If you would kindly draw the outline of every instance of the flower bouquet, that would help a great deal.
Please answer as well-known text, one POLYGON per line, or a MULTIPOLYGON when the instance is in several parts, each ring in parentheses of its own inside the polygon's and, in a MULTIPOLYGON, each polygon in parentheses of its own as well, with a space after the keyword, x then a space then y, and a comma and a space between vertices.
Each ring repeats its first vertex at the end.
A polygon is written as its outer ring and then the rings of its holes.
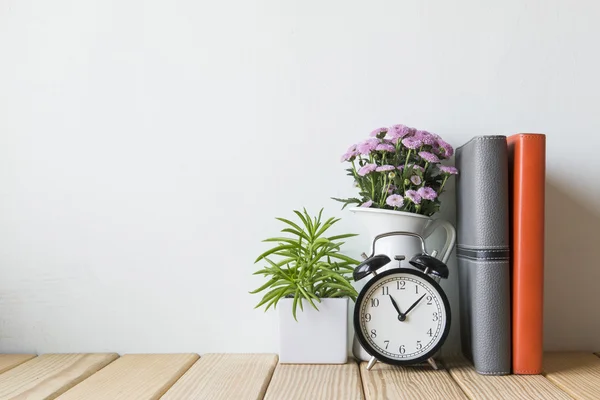
POLYGON ((370 138, 356 145, 352 145, 342 157, 342 162, 349 162, 352 167, 347 169, 348 175, 352 176, 359 191, 359 197, 345 199, 333 198, 344 203, 343 209, 352 203, 364 207, 387 209, 410 212, 427 216, 431 216, 439 210, 440 204, 439 198, 449 177, 459 172, 454 166, 441 165, 442 161, 450 158, 454 153, 453 147, 435 134, 401 125, 395 125, 389 128, 379 128, 370 133, 370 138))

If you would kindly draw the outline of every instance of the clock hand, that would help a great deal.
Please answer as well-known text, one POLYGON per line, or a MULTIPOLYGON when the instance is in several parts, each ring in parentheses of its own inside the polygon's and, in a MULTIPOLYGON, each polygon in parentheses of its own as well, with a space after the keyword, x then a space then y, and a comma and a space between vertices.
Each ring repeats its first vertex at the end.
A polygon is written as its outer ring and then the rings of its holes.
POLYGON ((388 294, 395 309, 398 313, 398 318, 400 321, 404 321, 405 319, 405 314, 402 313, 399 308, 396 302, 391 295, 388 294))
POLYGON ((425 294, 424 294, 413 304, 412 304, 404 314, 404 317, 406 317, 406 316, 412 309, 416 307, 419 302, 425 297, 425 294))

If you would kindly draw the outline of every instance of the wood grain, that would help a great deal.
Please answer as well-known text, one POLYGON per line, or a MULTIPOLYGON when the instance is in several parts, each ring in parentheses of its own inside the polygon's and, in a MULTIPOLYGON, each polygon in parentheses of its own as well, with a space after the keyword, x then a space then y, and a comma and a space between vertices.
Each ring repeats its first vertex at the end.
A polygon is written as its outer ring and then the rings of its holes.
POLYGON ((117 400, 121 399, 152 400, 160 398, 191 366, 200 357, 195 354, 129 354, 123 356, 105 368, 101 370, 80 384, 63 394, 59 399, 64 400, 117 400))
POLYGON ((303 400, 307 399, 316 400, 322 399, 326 400, 337 399, 351 400, 364 398, 360 381, 359 368, 357 362, 351 361, 346 364, 336 365, 324 365, 278 364, 276 368, 266 393, 265 400, 303 400))
POLYGON ((467 359, 462 356, 457 356, 445 359, 444 364, 454 379, 460 386, 470 399, 501 399, 512 400, 517 399, 521 400, 532 399, 571 399, 568 395, 554 385, 542 375, 505 375, 501 376, 481 375, 476 372, 473 366, 467 359))
POLYGON ((0 399, 53 399, 85 379, 114 360, 118 358, 118 354, 113 353, 109 354, 46 354, 32 359, 0 375, 0 399))
POLYGON ((544 373, 547 378, 563 390, 572 396, 577 399, 600 399, 600 359, 591 353, 562 353, 545 353, 543 365, 544 373))
POLYGON ((206 399, 217 400, 222 399, 251 400, 262 399, 275 369, 278 359, 275 354, 206 354, 189 369, 160 400, 191 399, 206 399))
POLYGON ((366 400, 405 399, 421 399, 426 400, 431 399, 450 400, 467 398, 445 369, 434 370, 430 367, 413 367, 407 368, 378 363, 369 371, 366 369, 367 363, 363 362, 360 366, 361 377, 366 400))
POLYGON ((0 374, 19 365, 31 359, 37 357, 32 354, 0 354, 0 374))

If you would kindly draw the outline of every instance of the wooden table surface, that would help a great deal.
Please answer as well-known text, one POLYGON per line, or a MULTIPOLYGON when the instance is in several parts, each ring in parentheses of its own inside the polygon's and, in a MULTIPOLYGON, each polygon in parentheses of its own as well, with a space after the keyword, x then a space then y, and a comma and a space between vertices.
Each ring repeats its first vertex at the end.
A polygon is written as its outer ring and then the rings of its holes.
POLYGON ((540 375, 483 376, 476 373, 468 362, 460 356, 444 358, 442 369, 436 371, 425 367, 401 368, 378 363, 371 371, 366 371, 366 363, 357 363, 352 360, 342 365, 300 365, 278 364, 277 356, 272 354, 131 354, 120 356, 114 353, 90 354, 45 354, 40 356, 21 354, 0 355, 0 399, 118 400, 123 399, 147 400, 156 399, 229 399, 242 400, 267 399, 272 400, 317 399, 445 399, 600 399, 600 357, 591 353, 545 353, 544 373, 540 375))

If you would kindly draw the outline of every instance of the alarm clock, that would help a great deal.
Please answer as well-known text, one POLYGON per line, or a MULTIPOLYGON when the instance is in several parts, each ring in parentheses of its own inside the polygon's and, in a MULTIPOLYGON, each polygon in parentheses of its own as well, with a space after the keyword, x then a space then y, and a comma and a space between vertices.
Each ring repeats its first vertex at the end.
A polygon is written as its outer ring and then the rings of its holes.
POLYGON ((373 242, 373 253, 363 261, 355 269, 353 273, 355 282, 372 275, 372 277, 361 290, 357 298, 354 311, 354 328, 357 339, 367 353, 372 356, 366 368, 370 370, 377 361, 400 366, 417 365, 428 362, 434 369, 438 368, 433 356, 440 350, 448 335, 451 322, 451 312, 447 296, 439 284, 440 279, 446 279, 449 275, 448 267, 440 260, 435 257, 435 250, 431 255, 426 252, 424 238, 416 233, 399 231, 386 233, 376 236, 373 242), (401 264, 396 268, 392 268, 380 273, 376 272, 392 260, 386 255, 374 255, 375 242, 382 238, 396 235, 412 236, 421 240, 421 253, 413 256, 408 262, 415 268, 403 268, 401 263, 405 258, 404 254, 393 257, 401 264))

